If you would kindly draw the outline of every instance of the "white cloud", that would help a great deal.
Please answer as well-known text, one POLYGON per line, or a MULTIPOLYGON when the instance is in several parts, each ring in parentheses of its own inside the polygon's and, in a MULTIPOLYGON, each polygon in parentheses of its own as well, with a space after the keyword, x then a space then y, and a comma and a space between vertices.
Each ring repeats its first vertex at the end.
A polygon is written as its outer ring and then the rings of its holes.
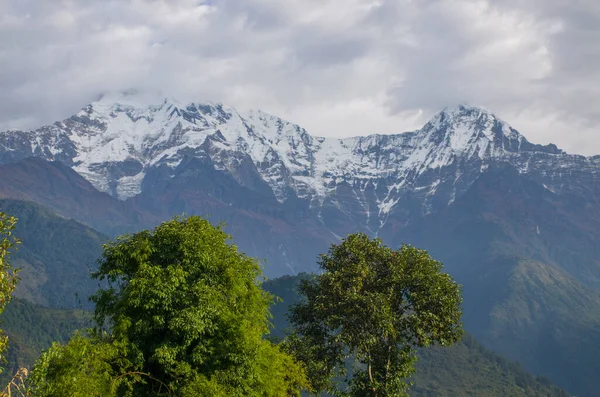
POLYGON ((0 7, 0 128, 31 128, 68 116, 103 92, 132 88, 150 88, 184 100, 216 100, 242 108, 257 107, 296 121, 314 134, 338 136, 398 132, 419 127, 434 112, 461 101, 487 106, 523 132, 530 140, 541 143, 554 142, 568 150, 583 153, 600 153, 597 124, 600 114, 600 7, 595 0, 360 0, 40 0, 5 0, 0 7))

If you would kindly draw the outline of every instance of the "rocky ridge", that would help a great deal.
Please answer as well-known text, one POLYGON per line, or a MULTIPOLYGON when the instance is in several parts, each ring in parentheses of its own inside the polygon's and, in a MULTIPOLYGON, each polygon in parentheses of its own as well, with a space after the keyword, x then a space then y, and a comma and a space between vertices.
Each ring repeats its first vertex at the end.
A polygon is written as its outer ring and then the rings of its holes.
POLYGON ((420 214, 426 214, 455 201, 491 163, 509 163, 523 173, 529 173, 542 180, 549 190, 558 191, 564 187, 564 175, 582 169, 597 175, 600 170, 600 158, 568 155, 553 145, 544 146, 532 144, 518 132, 486 109, 462 105, 444 109, 418 131, 389 135, 376 135, 338 139, 312 136, 304 128, 258 110, 243 113, 221 104, 182 103, 170 98, 152 105, 136 95, 105 96, 69 118, 33 131, 9 131, 0 133, 0 163, 8 163, 31 156, 64 163, 86 178, 98 189, 122 200, 140 195, 149 183, 148 175, 160 169, 161 178, 172 178, 181 171, 184 158, 207 158, 214 169, 230 174, 240 185, 252 188, 257 182, 246 174, 253 174, 268 186, 271 195, 280 203, 298 199, 309 203, 309 209, 321 219, 329 212, 347 213, 356 224, 373 233, 378 233, 395 213, 408 223, 411 216, 401 216, 408 206, 418 205, 420 214))

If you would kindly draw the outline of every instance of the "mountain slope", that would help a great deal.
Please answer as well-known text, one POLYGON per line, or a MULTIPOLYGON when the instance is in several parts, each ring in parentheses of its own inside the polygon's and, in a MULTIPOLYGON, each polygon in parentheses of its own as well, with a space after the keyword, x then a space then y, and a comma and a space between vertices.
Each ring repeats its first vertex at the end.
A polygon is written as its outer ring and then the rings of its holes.
MULTIPOLYGON (((560 195, 571 194, 586 201, 588 197, 600 197, 600 157, 568 155, 553 145, 544 146, 532 144, 506 123, 485 109, 463 106, 445 109, 418 131, 392 135, 375 135, 342 139, 315 137, 300 127, 260 111, 241 112, 220 104, 181 103, 170 98, 154 102, 135 94, 107 96, 89 105, 70 118, 34 131, 0 131, 0 163, 12 163, 31 156, 62 163, 76 171, 98 189, 126 202, 124 206, 138 218, 128 222, 147 227, 181 212, 214 215, 214 221, 235 221, 240 233, 231 232, 251 255, 261 256, 257 247, 269 246, 267 272, 271 275, 315 269, 311 260, 330 243, 351 232, 362 231, 372 235, 392 236, 397 229, 418 221, 425 215, 442 210, 467 191, 488 167, 506 163, 560 195), (254 230, 248 221, 257 218, 262 225, 254 230), (264 238, 268 232, 280 235, 281 239, 264 238), (293 247, 293 241, 308 248, 300 250, 293 247)), ((72 216, 81 221, 90 215, 79 213, 72 216)))
MULTIPOLYGON (((416 374, 413 380, 414 385, 409 394, 415 397, 444 396, 451 397, 474 396, 497 397, 512 396, 516 397, 537 396, 557 396, 566 397, 568 394, 554 386, 548 380, 533 377, 519 366, 481 347, 468 333, 460 343, 451 348, 434 347, 420 351, 416 374)), ((272 307, 274 329, 271 334, 283 338, 285 329, 289 326, 286 315, 289 305, 296 303, 299 298, 295 287, 301 276, 285 277, 267 281, 263 286, 267 291, 283 299, 272 307)))
POLYGON ((305 216, 309 209, 304 203, 289 201, 281 204, 271 194, 243 187, 229 174, 215 169, 208 163, 196 158, 185 158, 179 168, 180 172, 176 177, 163 179, 158 177, 152 182, 148 181, 147 193, 125 201, 121 201, 97 190, 86 180, 70 168, 58 162, 50 162, 37 158, 27 158, 14 163, 0 165, 0 198, 32 201, 48 208, 66 218, 71 218, 111 236, 151 228, 175 215, 200 215, 208 218, 214 223, 227 222, 226 229, 244 252, 262 260, 270 276, 293 273, 299 268, 314 266, 316 253, 325 249, 334 239, 318 220, 305 216))
POLYGON ((69 167, 59 162, 49 162, 37 157, 29 157, 13 163, 0 165, 0 198, 5 198, 35 202, 40 205, 48 208, 66 218, 72 218, 89 226, 108 234, 115 234, 135 230, 143 225, 154 225, 160 222, 158 218, 133 206, 131 202, 119 201, 107 194, 97 190, 85 179, 69 167))
POLYGON ((464 319, 467 330, 488 347, 524 364, 528 370, 551 377, 557 384, 580 396, 594 396, 596 392, 595 378, 600 358, 600 293, 597 288, 599 271, 597 252, 599 226, 597 212, 568 201, 571 197, 554 193, 509 166, 487 170, 466 193, 445 209, 399 231, 395 238, 426 249, 445 264, 446 268, 464 287, 464 319))
POLYGON ((43 350, 49 348, 53 342, 65 343, 72 335, 75 330, 91 326, 91 313, 79 310, 53 309, 36 305, 30 302, 18 298, 12 300, 0 318, 3 329, 9 337, 9 348, 7 354, 7 364, 0 377, 0 384, 5 385, 19 368, 30 368, 43 350))
POLYGON ((107 241, 107 237, 75 221, 65 219, 38 205, 28 202, 12 200, 0 200, 0 210, 18 218, 15 236, 22 241, 17 250, 11 257, 12 266, 20 269, 19 275, 21 279, 15 292, 16 297, 24 298, 35 303, 57 308, 62 307, 68 308, 89 307, 88 296, 98 287, 98 282, 91 279, 90 274, 102 252, 102 244, 107 241))

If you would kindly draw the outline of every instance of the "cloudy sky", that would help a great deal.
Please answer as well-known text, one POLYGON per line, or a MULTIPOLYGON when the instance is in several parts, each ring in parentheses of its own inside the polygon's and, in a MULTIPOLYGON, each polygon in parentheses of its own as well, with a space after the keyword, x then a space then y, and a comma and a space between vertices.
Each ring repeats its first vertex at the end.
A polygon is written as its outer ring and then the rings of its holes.
POLYGON ((431 115, 446 106, 464 103, 484 106, 502 117, 535 143, 553 142, 572 153, 600 154, 600 0, 179 0, 0 0, 0 129, 31 128, 69 116, 102 93, 134 88, 157 90, 184 101, 216 100, 241 109, 259 108, 300 124, 316 135, 341 136, 402 132, 420 127, 431 115))

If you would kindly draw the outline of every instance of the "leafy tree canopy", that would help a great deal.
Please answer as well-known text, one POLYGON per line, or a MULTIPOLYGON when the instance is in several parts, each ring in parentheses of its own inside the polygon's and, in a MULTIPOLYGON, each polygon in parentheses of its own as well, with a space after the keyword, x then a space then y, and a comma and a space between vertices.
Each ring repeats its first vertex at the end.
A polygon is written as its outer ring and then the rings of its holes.
POLYGON ((95 304, 95 319, 98 325, 91 337, 77 336, 65 346, 56 345, 44 354, 34 369, 32 378, 39 396, 267 396, 297 395, 306 382, 302 368, 292 357, 264 338, 269 328, 269 308, 274 298, 260 287, 261 270, 257 261, 239 252, 235 246, 228 243, 229 236, 200 217, 174 218, 152 230, 122 237, 106 246, 95 278, 108 281, 108 287, 99 291, 92 299, 95 304), (105 384, 102 388, 88 387, 93 381, 105 384))
POLYGON ((319 264, 324 273, 301 281, 298 287, 305 300, 291 308, 290 319, 296 330, 287 340, 288 345, 308 368, 308 377, 315 391, 323 391, 342 396, 407 396, 408 385, 406 379, 414 372, 415 353, 414 348, 427 346, 433 343, 447 346, 459 341, 462 334, 460 286, 447 274, 442 273, 442 265, 431 258, 427 252, 406 245, 395 251, 383 245, 381 241, 359 233, 350 235, 338 245, 333 245, 327 254, 322 256, 319 264), (344 362, 349 357, 355 357, 359 365, 347 371, 344 362))

